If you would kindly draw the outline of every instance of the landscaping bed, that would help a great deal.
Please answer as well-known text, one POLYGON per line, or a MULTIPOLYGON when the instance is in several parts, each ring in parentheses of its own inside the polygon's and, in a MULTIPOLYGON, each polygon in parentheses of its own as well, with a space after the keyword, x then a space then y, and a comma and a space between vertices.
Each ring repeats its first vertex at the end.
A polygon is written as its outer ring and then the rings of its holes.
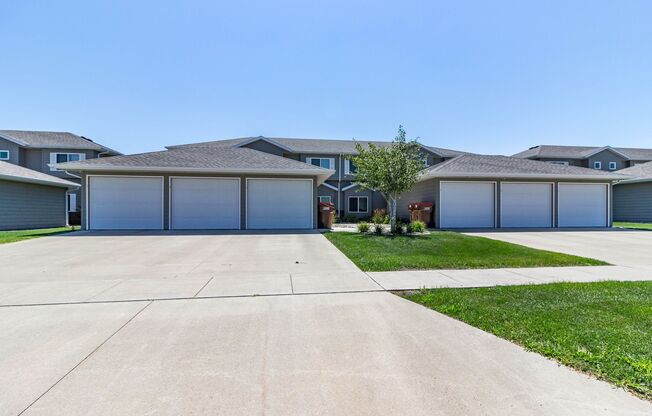
POLYGON ((5 231, 0 231, 0 244, 9 243, 46 236, 56 235, 73 231, 80 228, 70 227, 58 227, 60 228, 37 229, 27 230, 5 231))
POLYGON ((403 294, 408 299, 509 340, 561 363, 623 387, 647 399, 652 401, 652 282, 600 282, 596 283, 558 283, 543 285, 511 286, 471 289, 435 289, 403 294))
POLYGON ((453 232, 435 231, 425 235, 380 235, 340 232, 329 232, 324 235, 360 268, 365 271, 385 271, 408 270, 489 268, 564 266, 584 266, 607 265, 604 261, 536 249, 482 237, 470 236, 453 232))

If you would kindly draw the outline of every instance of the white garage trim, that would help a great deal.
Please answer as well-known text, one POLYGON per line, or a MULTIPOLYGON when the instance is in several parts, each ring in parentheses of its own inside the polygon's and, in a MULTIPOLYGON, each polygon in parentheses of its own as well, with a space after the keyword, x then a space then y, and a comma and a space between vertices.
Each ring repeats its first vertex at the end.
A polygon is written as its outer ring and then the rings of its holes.
POLYGON ((520 228, 518 227, 505 227, 504 222, 504 210, 503 197, 504 185, 515 184, 535 185, 540 184, 550 185, 551 207, 550 205, 551 217, 550 227, 544 227, 547 228, 554 228, 556 223, 556 201, 555 182, 529 182, 503 181, 500 185, 500 228, 520 228))
POLYGON ((593 227, 609 227, 612 209, 611 198, 611 191, 609 183, 574 182, 559 182, 557 189, 558 198, 557 199, 558 221, 558 227, 563 228, 584 227, 588 228, 593 227), (562 219, 563 221, 561 206, 561 189, 564 185, 605 186, 605 199, 604 203, 606 203, 604 223, 600 225, 593 226, 589 225, 562 225, 562 219))
POLYGON ((88 230, 92 229, 91 224, 90 199, 90 195, 89 193, 91 178, 96 177, 105 177, 128 178, 159 178, 161 183, 161 207, 160 230, 164 229, 164 215, 165 211, 164 190, 165 183, 164 176, 150 175, 113 175, 87 174, 85 178, 85 189, 86 225, 85 229, 88 230))
POLYGON ((241 181, 240 177, 224 177, 202 176, 170 176, 168 179, 168 229, 173 231, 172 224, 172 217, 173 219, 172 210, 173 212, 172 203, 172 183, 173 179, 214 179, 233 180, 237 180, 238 184, 238 227, 235 229, 240 229, 241 225, 241 218, 242 214, 241 209, 241 181))
POLYGON ((275 181, 273 180, 294 181, 309 181, 311 184, 311 193, 310 197, 311 203, 311 227, 309 228, 314 228, 315 214, 315 200, 316 196, 314 186, 314 179, 298 178, 265 178, 245 178, 245 205, 246 209, 245 216, 245 229, 249 229, 249 180, 268 180, 275 181))
MULTIPOLYGON (((497 196, 497 181, 440 181, 439 186, 439 220, 438 224, 439 228, 444 228, 442 225, 443 204, 442 193, 443 185, 447 183, 455 183, 484 184, 493 184, 493 228, 496 228, 497 222, 498 217, 497 216, 498 207, 497 196)), ((462 227, 447 227, 450 228, 464 228, 462 227)), ((467 227, 470 228, 476 228, 474 227, 467 227)))

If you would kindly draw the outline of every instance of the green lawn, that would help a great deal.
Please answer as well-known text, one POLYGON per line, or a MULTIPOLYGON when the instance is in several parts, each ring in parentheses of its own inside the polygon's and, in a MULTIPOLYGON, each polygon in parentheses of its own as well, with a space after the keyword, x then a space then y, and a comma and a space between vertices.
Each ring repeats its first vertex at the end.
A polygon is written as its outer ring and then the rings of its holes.
POLYGON ((406 298, 519 344, 528 349, 557 360, 562 363, 628 389, 652 401, 652 282, 600 282, 596 283, 559 283, 543 285, 509 286, 474 289, 442 289, 426 290, 406 295, 406 298))
POLYGON ((617 227, 635 229, 652 230, 652 223, 643 223, 621 222, 614 222, 612 226, 617 227))
POLYGON ((46 236, 59 234, 69 232, 79 228, 71 227, 59 227, 61 228, 38 229, 27 230, 7 231, 0 231, 0 244, 15 242, 23 240, 36 238, 46 236))
POLYGON ((433 232, 427 235, 411 236, 381 236, 366 234, 343 232, 331 232, 324 235, 359 267, 365 271, 379 271, 439 269, 495 268, 510 267, 578 266, 606 265, 603 261, 535 249, 505 242, 451 232, 433 232))

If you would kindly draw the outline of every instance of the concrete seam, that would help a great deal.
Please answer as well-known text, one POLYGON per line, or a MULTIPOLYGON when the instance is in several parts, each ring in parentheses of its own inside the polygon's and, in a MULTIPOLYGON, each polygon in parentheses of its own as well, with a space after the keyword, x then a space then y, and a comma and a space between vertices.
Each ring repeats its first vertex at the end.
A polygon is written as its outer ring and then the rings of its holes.
POLYGON ((95 294, 87 299, 85 300, 88 301, 93 301, 91 300, 110 290, 123 283, 125 281, 120 281, 115 284, 95 294))
POLYGON ((142 308, 115 331, 88 354, 78 363, 74 366, 60 378, 51 386, 34 400, 24 409, 17 415, 19 416, 25 412, 63 380, 96 352, 112 338, 142 312, 154 302, 152 300, 142 308))
POLYGON ((202 290, 213 280, 215 276, 211 276, 207 281, 193 296, 193 297, 197 297, 202 290))
POLYGON ((362 272, 377 285, 384 290, 388 290, 378 282, 367 272, 362 272))
POLYGON ((290 281, 291 289, 292 294, 295 294, 293 284, 292 274, 290 273, 289 272, 289 277, 290 281))

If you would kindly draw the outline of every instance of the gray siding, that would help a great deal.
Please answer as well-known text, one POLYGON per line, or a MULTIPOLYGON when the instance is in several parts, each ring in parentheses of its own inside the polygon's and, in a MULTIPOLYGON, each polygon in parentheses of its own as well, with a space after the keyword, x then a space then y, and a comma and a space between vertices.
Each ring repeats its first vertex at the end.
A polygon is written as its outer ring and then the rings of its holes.
POLYGON ((616 170, 622 169, 627 167, 627 162, 624 158, 610 150, 607 149, 590 157, 588 160, 588 168, 594 168, 594 162, 601 162, 601 170, 610 171, 608 166, 609 162, 616 162, 616 170))
POLYGON ((558 161, 559 162, 566 162, 571 166, 586 167, 586 161, 578 159, 558 158, 537 158, 536 160, 550 162, 558 161))
MULTIPOLYGON (((408 205, 411 203, 424 202, 434 203, 433 204, 438 205, 436 199, 439 193, 438 190, 439 182, 433 179, 417 183, 410 191, 402 195, 398 204, 398 217, 401 218, 409 219, 408 205)), ((433 222, 434 220, 434 214, 433 216, 433 222)))
MULTIPOLYGON (((170 177, 181 177, 185 176, 194 177, 229 177, 240 178, 240 217, 241 229, 246 229, 246 178, 280 178, 309 179, 313 179, 313 190, 312 194, 313 206, 313 227, 317 229, 317 199, 318 191, 316 183, 316 178, 308 176, 303 177, 299 176, 275 175, 245 175, 223 174, 206 174, 184 173, 154 173, 132 172, 105 172, 97 176, 162 176, 164 181, 163 193, 164 211, 164 229, 169 229, 169 189, 170 177)), ((82 201, 81 206, 81 225, 83 229, 87 229, 87 214, 86 210, 87 206, 86 199, 88 198, 86 185, 88 177, 88 174, 83 174, 81 191, 82 197, 78 199, 82 201)))
POLYGON ((652 222, 652 182, 643 182, 645 183, 622 184, 613 187, 613 211, 614 221, 637 222, 652 222))
POLYGON ((13 164, 20 165, 20 146, 13 142, 2 138, 0 138, 0 150, 5 150, 9 151, 9 160, 3 160, 13 164))
POLYGON ((19 182, 0 180, 0 230, 15 229, 46 228, 65 226, 67 222, 65 211, 66 199, 66 189, 64 188, 19 182))
POLYGON ((248 144, 242 146, 263 152, 279 156, 283 156, 284 150, 266 141, 262 140, 258 140, 248 144))

